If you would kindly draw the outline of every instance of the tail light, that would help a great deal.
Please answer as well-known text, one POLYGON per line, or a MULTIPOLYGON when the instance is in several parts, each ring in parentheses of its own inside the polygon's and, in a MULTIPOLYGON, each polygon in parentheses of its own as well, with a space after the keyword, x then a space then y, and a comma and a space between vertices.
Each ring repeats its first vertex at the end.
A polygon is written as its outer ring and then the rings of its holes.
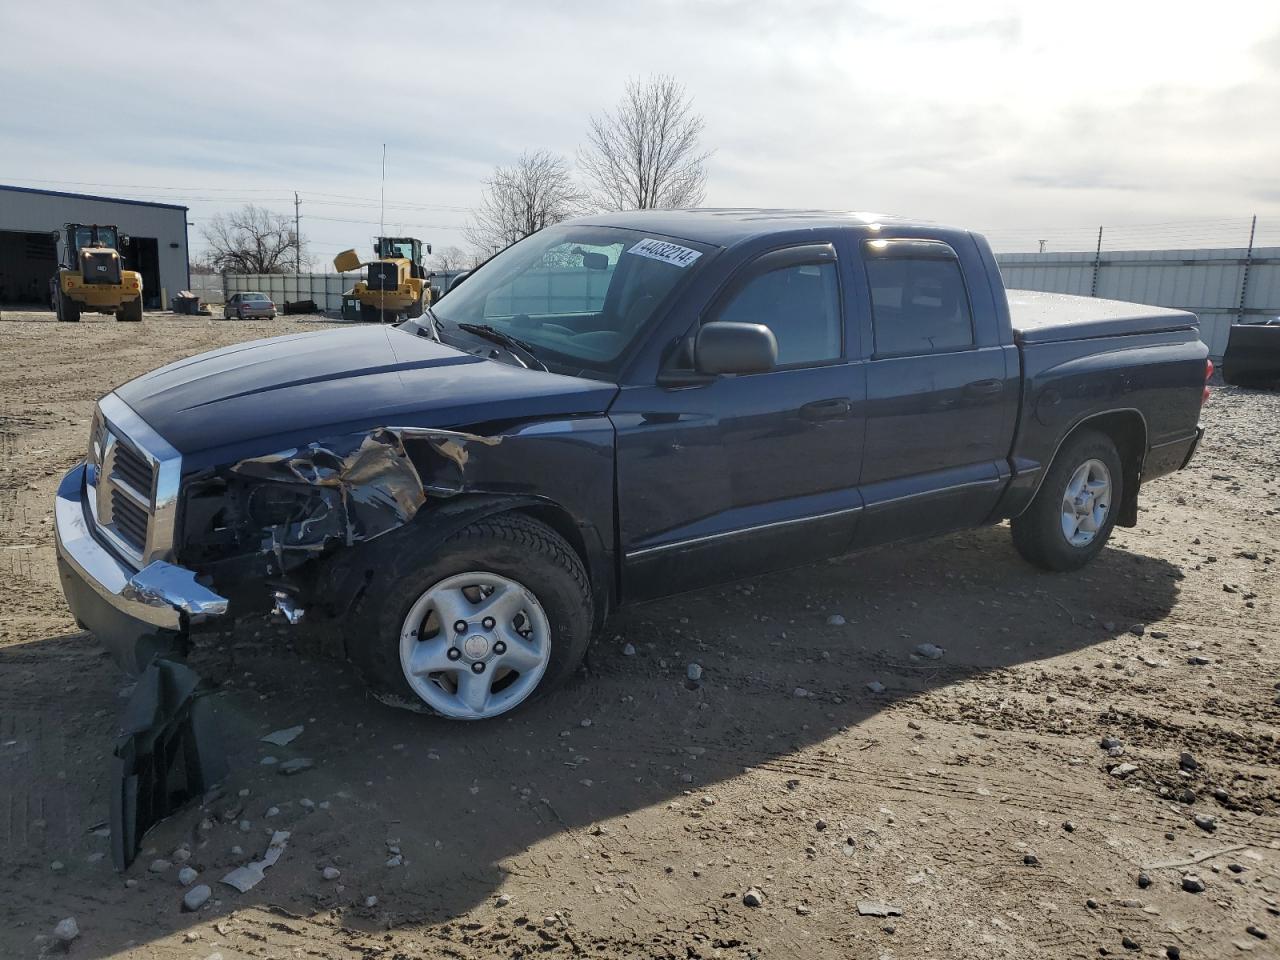
POLYGON ((1210 388, 1208 382, 1212 376, 1215 368, 1211 359, 1206 358, 1205 377, 1205 383, 1202 395, 1202 404, 1208 400, 1210 396, 1210 388))

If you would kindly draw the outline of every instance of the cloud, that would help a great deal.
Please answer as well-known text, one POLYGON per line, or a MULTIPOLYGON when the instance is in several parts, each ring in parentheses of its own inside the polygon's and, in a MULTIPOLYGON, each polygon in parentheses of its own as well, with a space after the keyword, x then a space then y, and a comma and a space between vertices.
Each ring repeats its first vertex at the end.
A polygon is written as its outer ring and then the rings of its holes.
POLYGON ((956 4, 942 0, 778 3, 746 0, 555 5, 479 0, 465 5, 413 5, 398 11, 389 30, 370 29, 380 15, 335 4, 121 4, 109 19, 91 2, 59 5, 60 24, 92 24, 92 29, 56 30, 41 7, 11 3, 0 16, 6 51, 0 66, 7 107, 0 123, 0 182, 32 183, 32 178, 134 186, 73 189, 188 201, 196 223, 249 198, 291 214, 293 190, 303 194, 303 227, 322 259, 377 232, 382 143, 387 143, 389 220, 441 246, 461 242, 460 227, 488 172, 529 148, 547 148, 572 158, 589 114, 612 107, 628 78, 666 71, 684 80, 706 122, 712 156, 708 203, 881 209, 1010 233, 1032 223, 1061 225, 1280 214, 1268 172, 1280 147, 1280 127, 1258 121, 1280 95, 1280 9, 1225 0, 1209 15, 1083 0, 1068 8, 993 0, 956 4))

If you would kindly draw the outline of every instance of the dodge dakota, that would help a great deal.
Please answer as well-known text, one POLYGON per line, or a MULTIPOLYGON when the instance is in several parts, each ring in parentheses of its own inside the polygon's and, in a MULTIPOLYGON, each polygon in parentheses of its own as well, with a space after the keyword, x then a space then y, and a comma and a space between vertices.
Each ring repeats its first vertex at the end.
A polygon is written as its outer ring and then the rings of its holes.
POLYGON ((1193 313, 1103 300, 1005 290, 989 244, 976 233, 899 218, 829 212, 738 209, 624 213, 584 217, 544 229, 500 252, 420 316, 394 327, 357 326, 243 343, 174 363, 120 386, 97 403, 84 460, 66 475, 56 495, 56 544, 62 584, 72 613, 132 672, 182 656, 194 631, 272 611, 299 630, 330 629, 370 688, 384 701, 461 720, 499 717, 570 675, 612 608, 861 549, 1010 520, 1014 548, 1031 563, 1050 571, 1073 571, 1102 551, 1115 524, 1135 525, 1142 484, 1182 468, 1194 454, 1210 365, 1193 313))

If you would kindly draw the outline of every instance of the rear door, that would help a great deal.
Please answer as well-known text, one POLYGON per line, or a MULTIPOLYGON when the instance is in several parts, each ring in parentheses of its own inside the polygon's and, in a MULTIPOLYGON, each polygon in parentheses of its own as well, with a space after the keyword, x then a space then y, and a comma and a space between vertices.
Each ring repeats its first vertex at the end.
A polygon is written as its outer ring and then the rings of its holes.
POLYGON ((693 387, 625 386, 609 411, 617 429, 617 481, 624 597, 634 600, 687 590, 841 553, 849 548, 860 504, 857 482, 862 436, 861 404, 865 388, 862 366, 855 361, 857 341, 845 319, 844 298, 848 295, 833 241, 799 243, 764 253, 741 267, 701 315, 699 322, 723 320, 765 323, 774 331, 779 347, 778 367, 760 374, 719 377, 693 387))
POLYGON ((867 366, 866 438, 861 471, 861 490, 866 509, 855 540, 859 547, 979 525, 989 516, 1009 475, 1008 454, 1018 390, 1016 348, 1002 344, 982 262, 966 234, 950 241, 926 237, 863 241, 860 252, 870 294, 870 357, 867 366))

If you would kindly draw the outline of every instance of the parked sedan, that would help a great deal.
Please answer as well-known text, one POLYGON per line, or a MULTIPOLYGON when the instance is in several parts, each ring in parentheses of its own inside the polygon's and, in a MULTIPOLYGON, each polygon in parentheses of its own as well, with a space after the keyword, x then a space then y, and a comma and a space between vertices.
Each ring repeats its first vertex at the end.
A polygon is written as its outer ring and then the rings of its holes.
POLYGON ((276 306, 272 300, 264 294, 259 292, 236 293, 227 300, 224 306, 224 319, 238 319, 261 318, 274 319, 276 315, 276 306))

